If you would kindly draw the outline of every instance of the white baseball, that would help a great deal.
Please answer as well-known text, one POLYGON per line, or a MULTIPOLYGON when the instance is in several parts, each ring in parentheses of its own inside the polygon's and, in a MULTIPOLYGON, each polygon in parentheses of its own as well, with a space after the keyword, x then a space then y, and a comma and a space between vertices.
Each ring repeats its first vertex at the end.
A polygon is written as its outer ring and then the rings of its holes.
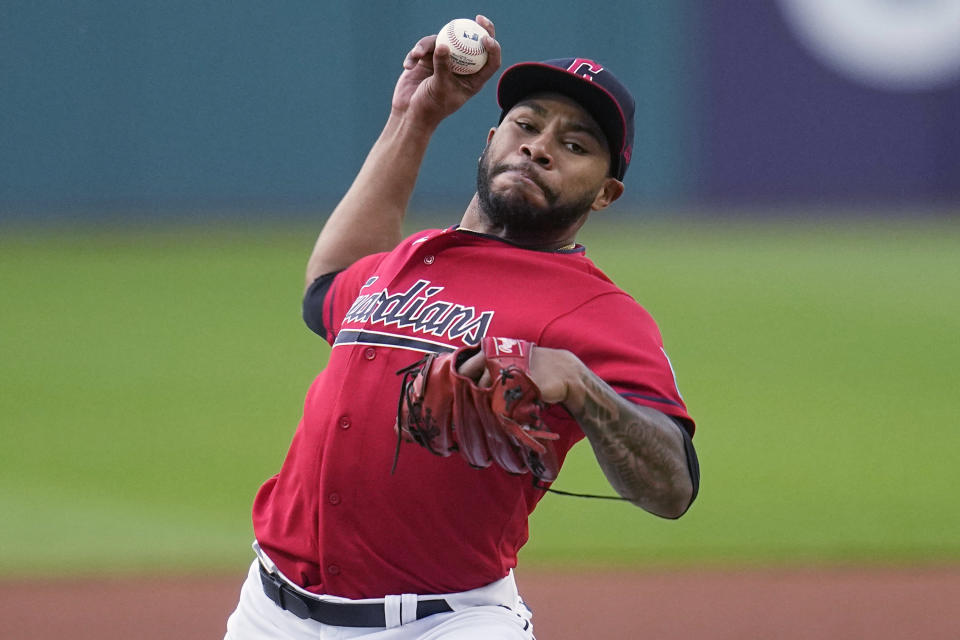
POLYGON ((484 66, 487 60, 487 54, 482 43, 482 36, 489 35, 486 30, 473 20, 467 19, 454 19, 445 25, 437 35, 437 44, 443 43, 448 45, 450 52, 449 65, 453 73, 464 75, 474 74, 484 66))

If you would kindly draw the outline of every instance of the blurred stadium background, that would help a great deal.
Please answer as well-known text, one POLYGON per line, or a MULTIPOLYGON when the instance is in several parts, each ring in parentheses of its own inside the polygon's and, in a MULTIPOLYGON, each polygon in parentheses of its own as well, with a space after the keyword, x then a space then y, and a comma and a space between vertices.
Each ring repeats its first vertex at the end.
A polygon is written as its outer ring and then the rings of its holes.
MULTIPOLYGON (((462 2, 268 2, 253 0, 166 3, 89 1, 63 3, 5 3, 0 10, 0 55, 3 89, 0 95, 0 220, 30 222, 53 216, 79 221, 140 215, 152 221, 213 216, 229 221, 244 213, 259 221, 294 214, 321 215, 346 189, 384 121, 402 58, 415 40, 441 26, 449 15, 475 15, 474 5, 462 2)), ((852 0, 839 10, 824 0, 634 2, 623 0, 587 7, 568 2, 484 2, 478 6, 495 18, 507 65, 517 61, 569 55, 600 59, 634 89, 638 101, 636 149, 624 206, 659 213, 696 209, 717 216, 757 210, 772 216, 840 206, 874 214, 882 210, 910 213, 955 207, 960 195, 960 33, 960 10, 954 0, 902 2, 852 0), (816 20, 843 25, 824 42, 804 36, 816 20)), ((485 130, 497 121, 493 82, 479 96, 442 126, 423 170, 413 210, 457 210, 470 189, 485 130)))
MULTIPOLYGON (((298 320, 302 267, 322 221, 347 187, 381 128, 403 57, 415 40, 453 18, 483 12, 496 22, 506 63, 573 55, 600 60, 632 87, 638 100, 636 145, 624 200, 582 235, 590 255, 658 318, 692 412, 699 418, 704 487, 698 505, 680 522, 668 523, 609 504, 549 497, 535 517, 528 559, 543 565, 878 563, 956 564, 960 556, 960 510, 956 509, 960 341, 960 3, 950 0, 906 2, 789 0, 550 2, 338 2, 34 0, 0 6, 0 577, 93 571, 242 569, 249 559, 249 504, 258 485, 278 468, 297 420, 304 391, 328 352, 298 320)), ((455 223, 470 196, 485 131, 498 120, 493 83, 437 131, 412 203, 410 225, 455 223)), ((602 490, 604 483, 582 449, 561 477, 562 489, 602 490)))

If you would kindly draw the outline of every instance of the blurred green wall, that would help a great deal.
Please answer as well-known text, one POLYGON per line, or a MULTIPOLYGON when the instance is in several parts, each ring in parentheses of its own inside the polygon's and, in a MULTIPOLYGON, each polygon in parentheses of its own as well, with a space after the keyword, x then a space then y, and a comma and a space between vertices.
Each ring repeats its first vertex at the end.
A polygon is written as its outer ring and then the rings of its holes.
MULTIPOLYGON (((523 60, 571 56, 594 58, 604 63, 633 88, 638 99, 636 155, 628 178, 631 197, 649 202, 678 200, 684 192, 688 112, 686 64, 693 41, 687 2, 510 2, 498 0, 479 2, 329 2, 241 0, 146 2, 139 0, 79 0, 68 3, 38 0, 0 4, 0 220, 59 214, 226 212, 314 208, 332 205, 346 189, 383 124, 404 55, 420 36, 437 31, 448 19, 484 13, 495 21, 504 51, 504 66, 523 60)), ((494 81, 473 101, 443 124, 426 160, 414 206, 460 208, 473 191, 475 166, 487 128, 497 122, 494 81)))

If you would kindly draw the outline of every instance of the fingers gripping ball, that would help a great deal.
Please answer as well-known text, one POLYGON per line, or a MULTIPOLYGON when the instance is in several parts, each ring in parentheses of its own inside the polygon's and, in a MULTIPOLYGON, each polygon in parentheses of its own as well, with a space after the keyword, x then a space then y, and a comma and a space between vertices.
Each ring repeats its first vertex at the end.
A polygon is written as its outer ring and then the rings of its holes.
POLYGON ((456 74, 467 75, 476 73, 484 66, 487 60, 487 53, 482 44, 482 36, 489 35, 486 30, 473 20, 467 19, 455 19, 446 24, 439 32, 437 38, 437 44, 443 43, 447 45, 450 51, 449 64, 451 71, 456 74))
POLYGON ((541 412, 544 407, 539 390, 528 374, 531 352, 535 345, 526 341, 498 338, 484 338, 479 347, 464 347, 447 354, 432 354, 400 372, 403 376, 397 421, 398 439, 398 455, 401 441, 414 442, 443 457, 457 451, 472 467, 485 468, 494 463, 513 474, 532 473, 537 480, 551 483, 556 477, 560 467, 552 442, 560 437, 541 421, 541 412), (457 372, 458 367, 481 348, 484 354, 491 382, 489 387, 480 387, 471 379, 457 372))

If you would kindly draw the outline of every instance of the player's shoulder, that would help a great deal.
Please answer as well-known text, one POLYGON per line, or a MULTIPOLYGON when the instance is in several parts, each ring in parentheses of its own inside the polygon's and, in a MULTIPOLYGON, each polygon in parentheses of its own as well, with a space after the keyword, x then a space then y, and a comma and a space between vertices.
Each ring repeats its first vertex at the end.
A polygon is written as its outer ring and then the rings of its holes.
POLYGON ((634 293, 623 288, 595 266, 591 266, 582 272, 583 278, 565 278, 565 290, 569 304, 569 310, 564 316, 566 320, 605 327, 620 326, 636 331, 641 330, 655 333, 659 331, 657 322, 652 314, 634 293))

